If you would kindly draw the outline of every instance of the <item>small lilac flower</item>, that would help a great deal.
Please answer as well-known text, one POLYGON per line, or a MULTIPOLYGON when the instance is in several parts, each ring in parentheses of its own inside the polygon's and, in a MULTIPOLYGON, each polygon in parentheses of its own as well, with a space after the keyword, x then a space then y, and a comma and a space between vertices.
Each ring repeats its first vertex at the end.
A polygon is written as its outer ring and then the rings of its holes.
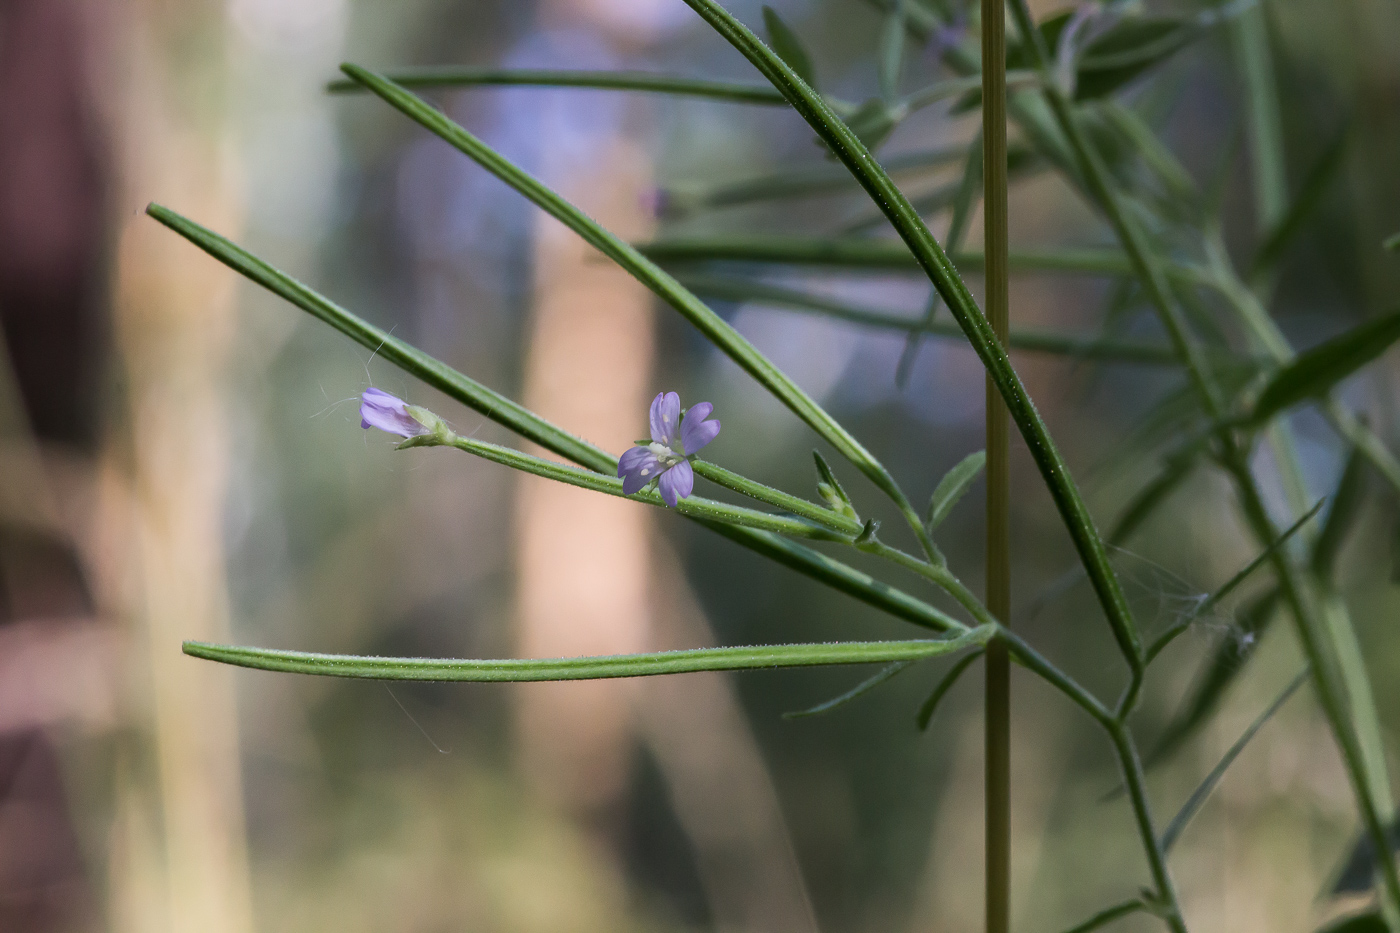
POLYGON ((432 429, 417 418, 413 412, 421 410, 390 394, 372 387, 363 391, 360 411, 362 428, 377 428, 386 432, 408 438, 429 433, 432 429))
POLYGON ((689 409, 682 420, 679 396, 674 392, 657 394, 650 407, 650 425, 651 443, 638 445, 625 452, 619 460, 618 476, 623 479, 623 490, 628 496, 636 493, 655 480, 662 499, 673 508, 679 499, 688 497, 693 489, 694 475, 689 458, 718 436, 721 426, 718 420, 706 420, 713 410, 713 404, 706 402, 698 403, 689 409))

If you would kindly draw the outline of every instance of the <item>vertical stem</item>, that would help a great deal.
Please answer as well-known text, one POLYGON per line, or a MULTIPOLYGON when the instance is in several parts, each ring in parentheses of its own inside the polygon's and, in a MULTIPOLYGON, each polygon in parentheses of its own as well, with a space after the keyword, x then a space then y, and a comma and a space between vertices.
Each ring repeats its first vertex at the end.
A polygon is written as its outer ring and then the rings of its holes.
MULTIPOLYGON (((981 17, 983 113, 983 151, 986 315, 998 340, 1005 346, 1009 328, 1005 51, 1005 0, 982 0, 981 17)), ((986 893, 986 933, 1008 933, 1010 924, 1010 717, 1009 655, 1006 643, 998 638, 988 645, 986 656, 986 769, 985 773, 986 893)), ((1006 624, 1010 610, 1009 447, 1009 415, 998 388, 988 375, 986 390, 987 511, 986 604, 991 614, 1006 624)))

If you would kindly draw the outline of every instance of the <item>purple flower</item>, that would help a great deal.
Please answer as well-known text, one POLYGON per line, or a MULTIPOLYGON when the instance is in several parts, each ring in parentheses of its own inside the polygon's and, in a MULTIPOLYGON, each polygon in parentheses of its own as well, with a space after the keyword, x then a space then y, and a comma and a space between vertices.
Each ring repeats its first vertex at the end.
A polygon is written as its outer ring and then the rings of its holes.
POLYGON ((362 429, 372 427, 407 438, 429 433, 431 429, 414 416, 414 411, 421 410, 392 395, 372 387, 363 391, 360 409, 362 429))
POLYGON ((658 394, 650 406, 650 423, 651 443, 632 447, 619 458, 618 476, 623 479, 623 490, 628 496, 636 493, 655 480, 662 499, 673 508, 679 499, 688 497, 692 493, 694 477, 689 458, 714 439, 722 428, 718 420, 706 420, 713 410, 713 404, 706 402, 698 403, 689 409, 682 420, 679 396, 674 392, 658 394))

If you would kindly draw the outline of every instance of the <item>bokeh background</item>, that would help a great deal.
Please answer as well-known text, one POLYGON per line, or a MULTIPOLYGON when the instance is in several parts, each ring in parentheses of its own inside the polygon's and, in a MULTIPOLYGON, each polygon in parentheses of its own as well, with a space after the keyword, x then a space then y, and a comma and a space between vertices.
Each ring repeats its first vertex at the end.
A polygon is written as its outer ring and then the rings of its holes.
MULTIPOLYGON (((677 0, 226 0, 3 0, 0 16, 0 929, 22 931, 798 931, 970 931, 981 927, 981 733, 979 677, 962 681, 925 734, 912 717, 940 672, 919 667, 825 718, 781 718, 852 686, 864 673, 847 669, 563 685, 386 685, 226 670, 179 654, 186 637, 334 652, 438 656, 549 656, 716 644, 909 636, 908 628, 666 514, 517 476, 450 450, 402 452, 358 427, 357 395, 372 384, 439 411, 463 434, 512 439, 228 272, 141 213, 153 199, 219 230, 373 321, 616 453, 638 436, 656 391, 713 401, 725 428, 709 455, 729 467, 807 495, 814 437, 675 315, 482 170, 371 98, 325 94, 338 62, 649 69, 752 80, 748 66, 677 0)), ((624 235, 751 230, 828 233, 869 213, 857 193, 727 210, 656 213, 723 183, 826 160, 799 119, 783 110, 646 95, 541 88, 434 93, 454 117, 624 235)), ((1346 119, 1354 133, 1343 171, 1286 264, 1277 311, 1287 331, 1308 343, 1396 303, 1400 257, 1377 246, 1400 222, 1400 9, 1386 0, 1268 2, 1292 188, 1346 119)), ((1346 906, 1321 896, 1356 834, 1349 789, 1318 711, 1302 694, 1248 748, 1173 856, 1189 917, 1198 931, 1307 931, 1346 906)), ((1117 780, 1107 745, 1081 714, 1031 678, 1015 680, 1015 917, 1019 929, 1052 931, 1132 894, 1147 877, 1125 804, 1103 798, 1117 780)), ((917 501, 980 440, 984 384, 975 357, 954 342, 924 342, 903 388, 894 379, 905 337, 747 303, 720 309, 884 459, 917 501)), ((1158 371, 1022 354, 1017 362, 1105 523, 1152 466, 1115 455, 1133 424, 1174 381, 1158 371)), ((1024 452, 1015 464, 1016 619, 1027 637, 1106 696, 1123 674, 1090 596, 1069 578, 1074 557, 1024 452)), ((1253 556, 1222 486, 1205 472, 1115 558, 1146 623, 1164 626, 1253 556)), ((1245 251, 1257 230, 1229 35, 1224 30, 1177 57, 1166 71, 1168 140, 1201 181, 1227 164, 1225 228, 1245 251)), ((1400 600, 1389 579, 1396 506, 1376 493, 1345 556, 1344 589, 1356 616, 1392 749, 1400 747, 1400 600)), ((1150 777, 1158 814, 1169 814, 1300 663, 1286 629, 1276 626, 1210 729, 1150 777)), ((813 51, 827 88, 855 99, 872 93, 880 15, 857 0, 780 3, 813 51)), ((1100 243, 1103 231, 1062 183, 1043 174, 1012 192, 1013 244, 1100 243)), ((1012 286, 1014 320, 1089 333, 1102 317, 1107 288, 1089 280, 1021 278, 1012 286)), ((1228 606, 1182 639, 1153 678, 1141 720, 1146 736, 1171 713, 1207 649, 1237 635, 1228 606)), ((869 274, 804 278, 835 295, 915 316, 927 296, 917 279, 869 274)), ((933 107, 897 129, 887 155, 967 141, 976 119, 933 107)), ((942 533, 953 567, 975 584, 983 541, 975 493, 942 533)), ((1393 366, 1384 362, 1348 392, 1384 437, 1395 440, 1393 366)), ((1323 424, 1298 420, 1312 493, 1333 488, 1341 460, 1323 424)), ((912 51, 909 82, 938 74, 932 54, 912 51)), ((920 191, 947 182, 957 165, 909 181, 920 191)), ((743 0, 734 12, 757 24, 759 5, 743 0)))

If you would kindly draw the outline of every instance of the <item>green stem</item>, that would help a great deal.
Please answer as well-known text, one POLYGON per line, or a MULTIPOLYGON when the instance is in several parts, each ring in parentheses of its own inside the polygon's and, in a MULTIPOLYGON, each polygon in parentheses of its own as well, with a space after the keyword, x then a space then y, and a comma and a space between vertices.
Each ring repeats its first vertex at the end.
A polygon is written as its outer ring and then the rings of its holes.
POLYGON ((979 627, 999 622, 982 601, 946 567, 938 563, 922 560, 876 539, 856 545, 858 549, 890 561, 927 579, 948 593, 973 616, 979 627))
POLYGON ((1128 728, 1122 722, 1117 722, 1107 730, 1118 754, 1141 843, 1147 857, 1162 917, 1173 933, 1186 933, 1187 928, 1180 910, 1178 895, 1166 863, 1166 857, 1157 836, 1145 788, 1145 780, 1140 758, 1128 728))

